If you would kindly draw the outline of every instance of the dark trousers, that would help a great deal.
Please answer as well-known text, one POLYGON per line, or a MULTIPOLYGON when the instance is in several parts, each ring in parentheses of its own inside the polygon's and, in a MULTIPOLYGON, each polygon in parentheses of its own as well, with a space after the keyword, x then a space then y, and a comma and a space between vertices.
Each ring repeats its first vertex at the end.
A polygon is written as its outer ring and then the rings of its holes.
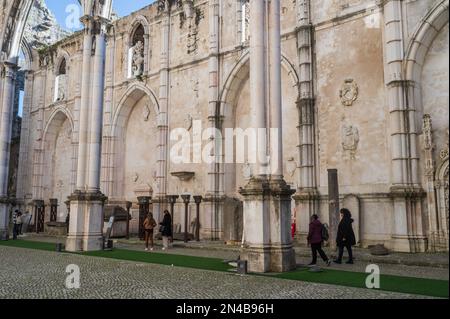
POLYGON ((317 254, 318 252, 323 260, 323 261, 327 262, 328 260, 328 258, 322 248, 322 244, 320 243, 316 244, 311 244, 312 256, 312 264, 315 264, 317 261, 317 254))
POLYGON ((336 260, 341 261, 343 256, 344 250, 344 248, 346 248, 349 256, 349 261, 352 261, 353 259, 352 250, 352 246, 349 244, 338 245, 339 252, 338 259, 336 260))
POLYGON ((19 230, 19 225, 17 224, 13 224, 13 238, 14 240, 18 238, 17 237, 19 233, 18 234, 19 230))

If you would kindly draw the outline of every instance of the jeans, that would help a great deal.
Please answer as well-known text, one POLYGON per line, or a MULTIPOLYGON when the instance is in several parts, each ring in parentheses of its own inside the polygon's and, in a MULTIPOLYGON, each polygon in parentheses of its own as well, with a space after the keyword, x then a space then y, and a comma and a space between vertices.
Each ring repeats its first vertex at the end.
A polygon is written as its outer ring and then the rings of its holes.
POLYGON ((344 247, 346 248, 349 256, 349 261, 353 261, 352 248, 353 247, 349 244, 338 245, 339 253, 337 261, 342 261, 342 259, 344 251, 344 247))
POLYGON ((311 244, 312 256, 312 264, 316 264, 317 260, 317 254, 318 252, 323 260, 323 261, 327 262, 328 260, 328 258, 322 248, 322 244, 320 243, 316 244, 311 244))

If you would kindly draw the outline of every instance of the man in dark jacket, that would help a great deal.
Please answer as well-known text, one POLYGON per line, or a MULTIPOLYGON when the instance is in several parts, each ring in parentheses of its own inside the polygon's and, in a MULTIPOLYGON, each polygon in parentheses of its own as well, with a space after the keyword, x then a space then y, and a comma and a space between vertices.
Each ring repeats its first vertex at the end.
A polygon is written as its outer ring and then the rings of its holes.
POLYGON ((319 253, 324 262, 329 266, 331 262, 324 252, 322 248, 322 244, 323 240, 322 235, 322 230, 323 226, 321 222, 319 221, 318 217, 315 213, 311 218, 311 222, 309 225, 309 231, 307 239, 311 247, 312 253, 312 262, 308 265, 316 265, 317 259, 317 253, 319 253))
POLYGON ((353 264, 352 246, 356 245, 356 240, 354 232, 352 228, 353 219, 351 218, 351 214, 349 210, 343 207, 340 211, 341 220, 338 226, 337 234, 336 239, 336 243, 339 249, 339 253, 338 258, 333 262, 340 264, 342 263, 342 259, 344 250, 344 246, 347 250, 349 255, 349 260, 345 263, 349 264, 353 264))

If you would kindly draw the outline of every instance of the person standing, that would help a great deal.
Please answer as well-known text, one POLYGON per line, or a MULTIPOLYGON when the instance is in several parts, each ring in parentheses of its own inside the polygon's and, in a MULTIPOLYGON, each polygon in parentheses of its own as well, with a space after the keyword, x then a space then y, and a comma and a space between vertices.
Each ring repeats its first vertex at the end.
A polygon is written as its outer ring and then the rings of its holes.
POLYGON ((154 247, 154 243, 153 239, 154 233, 154 227, 157 225, 152 213, 150 212, 145 219, 143 224, 145 233, 144 235, 145 239, 145 250, 148 251, 149 247, 149 240, 150 242, 150 250, 153 251, 154 247))
POLYGON ((16 221, 17 227, 17 236, 22 235, 22 229, 23 221, 22 212, 19 211, 17 217, 16 221))
POLYGON ((325 253, 322 248, 323 239, 322 235, 322 231, 323 225, 318 218, 318 215, 315 214, 311 216, 311 221, 309 225, 309 232, 307 237, 308 243, 311 247, 312 255, 312 262, 308 265, 316 265, 317 261, 317 254, 319 253, 324 262, 329 266, 331 262, 325 253))
POLYGON ((344 251, 346 247, 349 257, 347 264, 353 264, 353 259, 352 246, 356 245, 356 240, 354 232, 352 226, 353 221, 354 221, 351 217, 351 212, 345 208, 340 209, 340 222, 338 226, 336 241, 339 251, 338 258, 334 262, 341 265, 344 251))
POLYGON ((14 214, 13 215, 13 240, 16 240, 18 235, 18 223, 17 223, 19 216, 19 210, 15 210, 14 214))
POLYGON ((161 226, 160 230, 162 234, 163 242, 163 248, 161 249, 165 250, 168 249, 169 245, 169 240, 172 236, 172 226, 171 228, 172 221, 171 216, 168 210, 165 210, 163 220, 160 224, 161 226))

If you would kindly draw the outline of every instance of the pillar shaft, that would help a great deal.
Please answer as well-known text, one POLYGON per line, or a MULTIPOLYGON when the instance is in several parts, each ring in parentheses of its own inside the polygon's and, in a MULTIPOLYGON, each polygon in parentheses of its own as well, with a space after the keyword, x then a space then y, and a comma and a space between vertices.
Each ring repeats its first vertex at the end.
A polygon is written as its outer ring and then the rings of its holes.
POLYGON ((272 179, 283 179, 283 148, 282 113, 281 60, 281 47, 280 6, 280 0, 271 0, 269 3, 270 13, 268 22, 269 42, 268 46, 269 50, 269 73, 268 82, 270 86, 269 102, 270 114, 270 126, 272 129, 270 132, 270 142, 271 148, 270 153, 271 175, 272 179))
POLYGON ((87 157, 88 148, 87 148, 89 124, 89 106, 91 105, 90 100, 90 91, 91 81, 90 83, 91 67, 92 41, 92 22, 89 20, 84 20, 85 26, 84 34, 83 51, 82 73, 81 88, 81 99, 79 117, 79 139, 78 150, 77 173, 77 178, 76 189, 81 190, 85 190, 87 185, 86 177, 87 157))
POLYGON ((106 44, 105 39, 105 35, 101 29, 96 36, 96 49, 94 57, 92 89, 92 98, 89 141, 88 182, 88 191, 93 192, 100 190, 100 179, 101 157, 102 134, 103 118, 103 108, 104 86, 105 76, 104 78, 105 64, 106 44))
POLYGON ((161 27, 161 38, 162 40, 160 56, 160 76, 159 101, 160 111, 158 115, 158 147, 157 186, 155 194, 154 209, 155 219, 159 221, 162 217, 162 212, 164 208, 164 201, 167 194, 167 176, 168 164, 167 162, 168 154, 167 150, 168 146, 168 118, 169 96, 169 89, 170 85, 169 80, 170 28, 170 13, 165 11, 161 27))
POLYGON ((267 72, 266 45, 267 41, 266 37, 267 33, 266 22, 266 0, 250 0, 250 24, 251 28, 250 45, 250 105, 252 112, 252 126, 258 133, 257 145, 251 145, 253 153, 257 155, 254 171, 254 175, 258 177, 266 176, 267 172, 264 160, 267 154, 266 133, 266 110, 267 92, 266 88, 267 82, 267 72))
POLYGON ((1 77, 3 84, 1 98, 0 131, 0 240, 5 240, 9 238, 9 212, 8 189, 8 181, 11 137, 13 110, 15 80, 17 67, 14 63, 4 62, 1 77))

